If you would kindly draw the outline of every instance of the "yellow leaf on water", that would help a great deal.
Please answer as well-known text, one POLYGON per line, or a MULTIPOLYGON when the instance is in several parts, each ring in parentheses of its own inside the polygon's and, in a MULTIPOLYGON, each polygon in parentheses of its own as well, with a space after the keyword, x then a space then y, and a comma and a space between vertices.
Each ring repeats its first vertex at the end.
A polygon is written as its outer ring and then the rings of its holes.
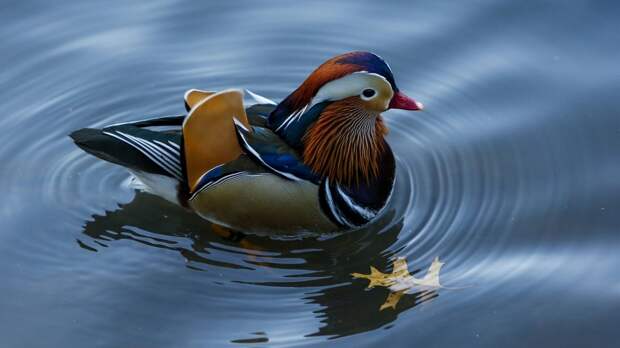
POLYGON ((394 309, 402 296, 410 291, 414 288, 420 288, 433 289, 441 287, 439 280, 439 274, 441 269, 444 264, 436 257, 431 264, 425 276, 421 278, 415 278, 409 272, 406 259, 402 257, 398 257, 393 264, 393 269, 392 273, 383 273, 374 267, 370 265, 370 274, 352 273, 351 275, 355 278, 369 280, 368 288, 372 288, 378 286, 389 288, 391 292, 383 305, 381 305, 380 310, 388 308, 394 309))
POLYGON ((439 280, 439 274, 441 269, 444 264, 436 257, 430 266, 426 274, 423 278, 416 278, 412 276, 407 272, 407 275, 399 278, 395 280, 393 284, 389 286, 392 291, 399 291, 404 290, 406 291, 415 287, 428 288, 432 289, 441 287, 439 280))
POLYGON ((405 258, 401 257, 399 257, 394 261, 393 265, 393 269, 392 276, 396 278, 408 276, 410 276, 408 269, 408 266, 405 258))
POLYGON ((439 261, 438 257, 436 257, 429 268, 425 277, 416 281, 418 282, 417 285, 431 287, 441 287, 439 280, 439 275, 441 268, 445 264, 439 261))
POLYGON ((403 291, 398 291, 396 292, 390 292, 385 302, 381 305, 379 309, 380 311, 389 308, 395 309, 397 305, 404 293, 403 291))
POLYGON ((388 287, 394 284, 394 282, 392 279, 391 274, 386 274, 381 272, 372 266, 370 266, 370 274, 366 274, 354 273, 350 274, 355 278, 369 279, 369 283, 367 288, 372 288, 378 286, 388 287))

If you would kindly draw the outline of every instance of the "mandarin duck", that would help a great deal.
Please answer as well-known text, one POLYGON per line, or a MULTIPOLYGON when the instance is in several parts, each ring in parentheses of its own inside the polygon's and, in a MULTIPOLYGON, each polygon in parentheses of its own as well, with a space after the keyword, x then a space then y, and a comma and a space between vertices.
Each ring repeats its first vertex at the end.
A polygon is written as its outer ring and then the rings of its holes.
POLYGON ((246 90, 256 103, 250 106, 244 106, 244 92, 235 89, 213 92, 192 89, 185 94, 186 115, 155 118, 111 125, 98 129, 86 128, 75 131, 70 135, 79 147, 98 158, 126 167, 143 185, 147 191, 192 210, 206 220, 237 231, 260 234, 308 232, 319 233, 354 229, 365 225, 377 217, 386 205, 392 192, 395 176, 395 158, 385 138, 387 129, 380 113, 389 109, 422 110, 422 105, 399 91, 389 66, 380 56, 368 52, 350 52, 331 58, 315 69, 299 87, 279 103, 246 90))

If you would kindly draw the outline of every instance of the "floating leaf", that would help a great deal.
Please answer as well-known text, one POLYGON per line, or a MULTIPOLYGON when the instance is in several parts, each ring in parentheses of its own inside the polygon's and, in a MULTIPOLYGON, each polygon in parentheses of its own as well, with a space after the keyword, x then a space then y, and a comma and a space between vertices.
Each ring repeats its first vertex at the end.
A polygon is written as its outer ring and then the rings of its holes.
POLYGON ((354 273, 350 274, 355 278, 359 278, 368 279, 369 281, 367 288, 372 288, 378 286, 388 287, 395 284, 391 274, 386 274, 379 271, 371 265, 370 267, 370 274, 366 274, 354 273))
POLYGON ((395 309, 397 305, 404 293, 403 291, 399 291, 395 292, 390 292, 385 302, 380 306, 379 310, 383 310, 387 308, 390 308, 395 309))
POLYGON ((398 257, 393 264, 393 269, 392 273, 383 273, 370 265, 370 274, 351 273, 354 278, 369 280, 368 288, 372 288, 378 286, 389 288, 391 292, 383 305, 381 305, 380 310, 388 308, 395 309, 398 302, 403 295, 411 292, 413 288, 418 288, 435 289, 441 287, 439 280, 439 274, 441 269, 444 264, 436 257, 430 266, 426 274, 423 278, 415 278, 409 272, 406 259, 402 257, 398 257))
MULTIPOLYGON (((389 286, 391 291, 399 291, 403 290, 407 291, 415 287, 425 288, 429 288, 433 289, 441 287, 439 280, 439 274, 441 269, 444 264, 436 257, 429 268, 426 275, 422 278, 416 278, 412 276, 406 270, 406 275, 402 277, 395 279, 393 284, 389 286)), ((405 268, 407 267, 405 262, 405 268)))

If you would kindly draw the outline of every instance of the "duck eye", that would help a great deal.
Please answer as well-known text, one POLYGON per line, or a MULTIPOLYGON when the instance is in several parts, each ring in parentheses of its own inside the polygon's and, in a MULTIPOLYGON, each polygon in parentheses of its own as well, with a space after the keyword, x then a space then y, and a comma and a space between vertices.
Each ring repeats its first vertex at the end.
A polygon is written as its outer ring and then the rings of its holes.
POLYGON ((362 95, 367 98, 370 98, 374 96, 376 92, 372 89, 365 89, 362 91, 362 95))

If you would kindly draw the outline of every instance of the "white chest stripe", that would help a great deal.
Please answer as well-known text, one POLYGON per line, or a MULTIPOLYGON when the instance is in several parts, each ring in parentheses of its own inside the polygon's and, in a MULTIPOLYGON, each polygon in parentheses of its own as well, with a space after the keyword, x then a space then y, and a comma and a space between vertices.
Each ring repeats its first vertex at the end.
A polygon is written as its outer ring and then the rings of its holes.
POLYGON ((330 179, 326 178, 323 187, 325 187, 324 192, 327 204, 332 214, 338 223, 349 228, 356 227, 343 216, 333 200, 329 186, 329 180, 330 179))
POLYGON ((341 189, 340 185, 337 184, 336 186, 338 194, 353 211, 368 221, 372 220, 378 213, 374 210, 363 207, 358 204, 341 189))

